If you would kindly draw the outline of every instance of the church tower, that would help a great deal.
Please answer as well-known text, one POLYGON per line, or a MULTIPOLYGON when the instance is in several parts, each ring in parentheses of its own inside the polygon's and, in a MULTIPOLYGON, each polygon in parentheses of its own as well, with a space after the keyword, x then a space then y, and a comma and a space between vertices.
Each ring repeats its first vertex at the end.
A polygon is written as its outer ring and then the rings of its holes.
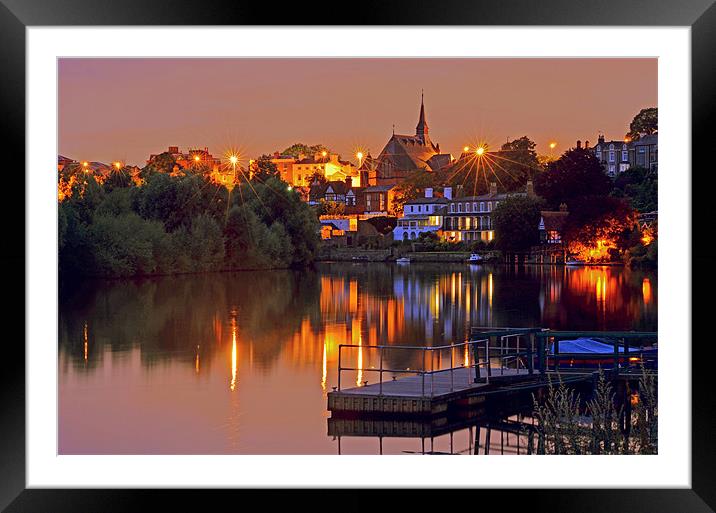
POLYGON ((429 145, 429 138, 428 134, 429 130, 425 117, 424 102, 423 93, 421 90, 421 105, 419 119, 418 123, 416 127, 416 137, 420 139, 423 145, 429 145))

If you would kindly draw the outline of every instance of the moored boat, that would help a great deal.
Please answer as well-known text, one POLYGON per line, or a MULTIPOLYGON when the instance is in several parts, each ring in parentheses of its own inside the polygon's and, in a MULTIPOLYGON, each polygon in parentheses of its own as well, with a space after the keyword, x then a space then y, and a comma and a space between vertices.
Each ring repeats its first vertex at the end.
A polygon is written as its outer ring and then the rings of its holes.
MULTIPOLYGON (((559 354, 559 366, 564 367, 589 368, 607 368, 613 365, 615 353, 613 339, 600 339, 583 337, 571 340, 560 340, 558 348, 559 354)), ((616 348, 620 355, 618 359, 619 366, 627 366, 643 364, 648 367, 655 363, 658 353, 658 348, 651 346, 642 348, 634 347, 630 348, 626 355, 624 346, 620 345, 616 348)), ((547 357, 547 363, 551 368, 555 363, 555 342, 550 345, 547 357)))
POLYGON ((396 260, 396 263, 402 264, 406 264, 410 263, 410 259, 406 257, 401 257, 396 260))

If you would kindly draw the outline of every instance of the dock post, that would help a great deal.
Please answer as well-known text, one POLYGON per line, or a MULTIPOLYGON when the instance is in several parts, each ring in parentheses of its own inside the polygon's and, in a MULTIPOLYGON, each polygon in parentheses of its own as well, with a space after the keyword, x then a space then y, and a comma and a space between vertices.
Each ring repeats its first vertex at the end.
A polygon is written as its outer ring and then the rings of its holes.
POLYGON ((559 365, 560 361, 559 356, 559 339, 555 337, 554 342, 554 349, 553 353, 554 361, 554 367, 557 372, 559 372, 559 365))
POLYGON ((452 344, 450 350, 450 373, 451 389, 450 387, 451 392, 454 391, 454 375, 453 371, 454 363, 454 344, 452 344))
POLYGON ((341 353, 342 345, 339 345, 338 352, 338 369, 337 388, 339 392, 341 389, 341 353))
POLYGON ((491 372, 490 351, 490 347, 493 336, 489 335, 486 341, 486 348, 485 352, 487 368, 486 374, 486 378, 488 381, 491 376, 491 372))
POLYGON ((538 366, 540 374, 544 375, 546 371, 545 345, 545 337, 540 334, 537 336, 538 348, 538 366))
POLYGON ((422 389, 421 393, 424 398, 425 394, 425 359, 426 351, 427 350, 423 349, 423 359, 421 372, 422 380, 422 389))
POLYGON ((384 349, 382 346, 380 349, 380 360, 379 381, 379 395, 383 396, 382 395, 382 384, 383 364, 383 357, 384 349))
POLYGON ((479 350, 478 343, 474 341, 473 346, 473 355, 475 371, 475 375, 474 382, 478 384, 481 378, 480 374, 479 359, 479 350))
POLYGON ((528 352, 527 358, 528 368, 528 372, 531 376, 534 372, 534 340, 535 336, 533 332, 528 335, 528 342, 527 340, 528 348, 527 346, 528 352))

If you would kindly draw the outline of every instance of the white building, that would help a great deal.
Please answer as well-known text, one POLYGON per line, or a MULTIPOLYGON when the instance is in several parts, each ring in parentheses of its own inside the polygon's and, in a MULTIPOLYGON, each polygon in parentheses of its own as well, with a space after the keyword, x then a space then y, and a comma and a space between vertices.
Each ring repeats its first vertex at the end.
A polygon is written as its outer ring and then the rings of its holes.
MULTIPOLYGON (((420 234, 430 232, 437 232, 442 229, 444 209, 448 203, 448 199, 441 197, 433 197, 433 188, 425 188, 425 197, 415 199, 405 203, 402 216, 397 220, 397 224, 393 231, 393 240, 399 241, 404 240, 413 240, 418 238, 420 234)), ((446 196, 450 197, 451 189, 446 187, 446 196)))

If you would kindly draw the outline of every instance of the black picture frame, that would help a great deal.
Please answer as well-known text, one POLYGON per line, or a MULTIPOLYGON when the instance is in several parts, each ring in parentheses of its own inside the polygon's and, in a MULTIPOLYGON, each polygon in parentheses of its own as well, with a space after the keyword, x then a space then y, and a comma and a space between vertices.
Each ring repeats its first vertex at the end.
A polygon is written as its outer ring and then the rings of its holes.
MULTIPOLYGON (((274 25, 293 24, 446 25, 553 25, 690 26, 692 41, 692 168, 699 173, 689 173, 689 161, 675 172, 692 181, 692 265, 698 271, 712 268, 715 255, 704 248, 713 215, 709 209, 714 180, 709 124, 713 120, 716 85, 716 6, 713 0, 603 0, 599 2, 567 0, 532 1, 528 0, 444 1, 430 3, 414 1, 362 2, 359 7, 340 14, 337 4, 282 6, 259 2, 203 2, 194 0, 156 1, 123 0, 0 0, 0 52, 3 74, 0 84, 0 99, 6 132, 5 145, 13 154, 12 169, 25 169, 25 27, 45 25, 274 25), (698 187, 693 187, 693 180, 698 177, 698 187)), ((25 489, 25 350, 18 341, 25 336, 23 324, 17 321, 25 316, 25 286, 23 272, 32 272, 25 265, 25 194, 31 194, 16 171, 12 182, 6 176, 4 250, 0 253, 6 291, 5 326, 17 325, 18 335, 4 340, 3 353, 5 364, 0 372, 2 415, 0 443, 0 507, 12 511, 116 511, 149 509, 149 502, 159 500, 163 510, 169 508, 167 493, 183 509, 204 510, 208 504, 202 494, 179 491, 25 489)), ((711 280, 701 278, 692 287, 692 304, 692 487, 688 489, 617 489, 481 490, 460 507, 482 508, 499 499, 502 509, 583 512, 703 512, 716 510, 716 401, 709 376, 713 364, 705 325, 711 305, 708 293, 711 280)), ((357 511, 359 503, 371 504, 373 491, 320 491, 322 502, 357 511)), ((401 497, 401 508, 424 507, 432 492, 416 490, 401 497)), ((241 494, 244 505, 255 491, 221 491, 221 495, 241 494)), ((306 490, 293 492, 300 500, 320 492, 306 490)), ((272 501, 285 498, 285 492, 273 492, 272 501)))

